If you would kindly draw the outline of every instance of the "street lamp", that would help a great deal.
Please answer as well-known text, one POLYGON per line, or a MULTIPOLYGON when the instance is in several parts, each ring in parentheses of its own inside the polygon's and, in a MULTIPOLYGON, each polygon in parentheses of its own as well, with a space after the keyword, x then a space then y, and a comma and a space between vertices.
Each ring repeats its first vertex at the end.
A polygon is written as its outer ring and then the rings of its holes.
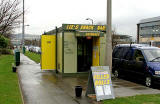
POLYGON ((24 4, 25 0, 23 0, 23 16, 22 29, 22 50, 24 55, 25 53, 25 43, 24 39, 25 31, 25 26, 30 26, 28 25, 24 25, 24 11, 25 5, 24 4))
MULTIPOLYGON (((25 36, 25 27, 31 26, 28 24, 26 25, 24 25, 23 35, 24 34, 25 36)), ((24 38, 25 38, 25 37, 24 36, 24 38)))
POLYGON ((22 51, 24 55, 25 53, 25 27, 27 26, 31 26, 29 25, 23 25, 24 27, 23 26, 22 37, 22 51))
POLYGON ((93 19, 89 18, 86 18, 86 20, 90 20, 92 23, 93 26, 93 19))
POLYGON ((24 0, 23 1, 23 20, 22 24, 23 22, 22 27, 22 50, 23 54, 25 54, 25 50, 24 41, 24 26, 25 28, 24 21, 24 0))
POLYGON ((158 32, 158 29, 153 29, 153 32, 158 32))

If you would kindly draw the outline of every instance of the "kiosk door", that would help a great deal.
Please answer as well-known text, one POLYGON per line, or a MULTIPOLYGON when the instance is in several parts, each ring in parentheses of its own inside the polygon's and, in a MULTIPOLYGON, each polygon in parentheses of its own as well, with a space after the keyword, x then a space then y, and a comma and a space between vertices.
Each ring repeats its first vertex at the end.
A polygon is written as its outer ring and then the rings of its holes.
POLYGON ((44 70, 55 70, 56 68, 56 35, 42 35, 41 38, 41 69, 44 70))
POLYGON ((78 42, 77 41, 78 44, 77 45, 78 49, 77 47, 78 61, 77 59, 78 63, 78 72, 84 72, 90 70, 90 68, 92 65, 92 44, 93 38, 91 37, 92 38, 83 37, 79 37, 77 38, 78 42))

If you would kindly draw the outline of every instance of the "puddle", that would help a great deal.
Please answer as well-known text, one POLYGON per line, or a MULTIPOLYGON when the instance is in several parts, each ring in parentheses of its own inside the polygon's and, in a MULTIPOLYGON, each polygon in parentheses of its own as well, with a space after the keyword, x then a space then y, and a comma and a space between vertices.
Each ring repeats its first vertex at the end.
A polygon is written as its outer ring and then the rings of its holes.
POLYGON ((146 87, 134 87, 130 89, 139 90, 145 90, 149 88, 146 87))
POLYGON ((120 88, 120 86, 115 86, 113 85, 114 88, 120 88))

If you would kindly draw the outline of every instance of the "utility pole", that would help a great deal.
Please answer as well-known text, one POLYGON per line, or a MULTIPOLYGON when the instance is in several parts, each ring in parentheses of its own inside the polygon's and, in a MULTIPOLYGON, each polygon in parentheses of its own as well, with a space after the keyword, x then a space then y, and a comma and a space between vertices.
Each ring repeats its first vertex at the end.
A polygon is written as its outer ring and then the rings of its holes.
POLYGON ((25 47, 24 34, 24 0, 23 1, 23 21, 22 25, 23 23, 22 28, 22 51, 24 55, 25 53, 25 47))
POLYGON ((112 0, 107 0, 107 16, 105 17, 107 17, 106 21, 107 19, 106 33, 106 44, 105 47, 106 45, 105 51, 106 55, 105 53, 105 64, 107 67, 108 65, 110 69, 112 72, 112 0))

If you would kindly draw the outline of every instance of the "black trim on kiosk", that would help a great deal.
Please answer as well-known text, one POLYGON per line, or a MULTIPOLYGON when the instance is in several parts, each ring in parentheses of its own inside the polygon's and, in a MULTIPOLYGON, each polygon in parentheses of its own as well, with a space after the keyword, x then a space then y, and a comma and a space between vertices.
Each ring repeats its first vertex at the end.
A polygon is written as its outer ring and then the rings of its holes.
POLYGON ((55 29, 56 27, 56 73, 58 73, 58 71, 57 67, 58 69, 57 64, 57 53, 58 55, 57 48, 57 42, 58 44, 57 39, 58 29, 56 25, 55 29))
POLYGON ((64 30, 62 30, 62 76, 64 73, 64 30))

